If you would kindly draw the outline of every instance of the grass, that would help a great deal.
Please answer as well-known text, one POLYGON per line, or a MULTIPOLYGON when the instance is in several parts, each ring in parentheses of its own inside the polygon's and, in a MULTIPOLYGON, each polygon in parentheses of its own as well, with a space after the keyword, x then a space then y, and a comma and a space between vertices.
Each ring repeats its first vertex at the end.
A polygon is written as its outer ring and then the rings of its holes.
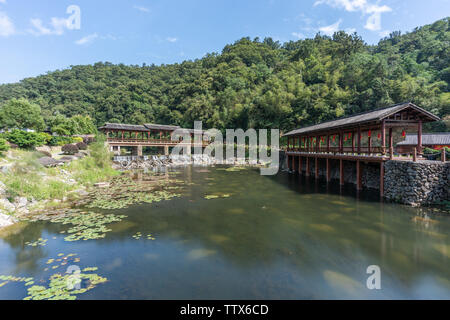
POLYGON ((51 168, 44 168, 38 161, 42 154, 32 151, 17 150, 11 151, 9 158, 3 157, 3 161, 8 160, 14 163, 6 173, 0 173, 0 180, 5 184, 10 201, 17 196, 38 200, 49 200, 62 199, 70 194, 70 192, 78 189, 83 186, 88 187, 97 182, 107 180, 111 177, 120 174, 115 170, 111 166, 110 154, 102 141, 98 141, 90 146, 90 155, 82 159, 74 161, 61 167, 51 168), (67 177, 63 170, 70 172, 70 178, 74 179, 77 183, 71 184, 67 182, 67 177))

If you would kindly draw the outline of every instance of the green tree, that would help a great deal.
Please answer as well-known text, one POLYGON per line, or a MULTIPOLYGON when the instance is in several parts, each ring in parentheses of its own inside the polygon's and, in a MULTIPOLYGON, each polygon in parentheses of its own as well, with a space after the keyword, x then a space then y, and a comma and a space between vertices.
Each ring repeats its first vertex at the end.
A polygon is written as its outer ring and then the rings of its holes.
POLYGON ((0 110, 0 124, 1 128, 6 129, 33 129, 37 131, 41 131, 45 128, 45 124, 42 116, 41 115, 41 109, 38 105, 30 103, 25 99, 12 99, 2 106, 0 110))

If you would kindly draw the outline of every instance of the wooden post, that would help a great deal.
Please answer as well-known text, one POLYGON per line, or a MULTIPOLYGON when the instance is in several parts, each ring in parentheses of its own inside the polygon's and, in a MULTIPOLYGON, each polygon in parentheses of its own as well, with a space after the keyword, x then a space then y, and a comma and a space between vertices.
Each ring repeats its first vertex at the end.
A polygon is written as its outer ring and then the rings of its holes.
POLYGON ((418 139, 417 152, 420 154, 422 154, 422 120, 419 120, 418 127, 418 139))
POLYGON ((368 137, 368 153, 370 156, 371 152, 371 137, 372 136, 368 137))
POLYGON ((414 147, 413 152, 413 161, 416 162, 417 160, 417 149, 418 148, 414 147))
POLYGON ((356 181, 357 191, 362 190, 362 181, 361 176, 362 178, 361 171, 361 165, 360 160, 357 160, 356 163, 356 181))
POLYGON ((384 163, 385 162, 381 161, 380 166, 380 197, 384 198, 384 163))
POLYGON ((298 165, 299 169, 299 174, 302 174, 302 158, 303 157, 299 156, 299 167, 298 165))
POLYGON ((327 134, 327 153, 331 152, 330 151, 330 134, 327 134))
POLYGON ((356 153, 355 152, 355 135, 353 131, 351 132, 352 136, 352 154, 356 153))
POLYGON ((330 170, 330 160, 328 157, 326 160, 326 181, 329 182, 330 182, 331 173, 330 170))
POLYGON ((315 157, 315 178, 318 179, 319 179, 319 170, 318 157, 315 157))
POLYGON ((316 153, 320 152, 319 151, 320 145, 320 136, 316 136, 316 153))
POLYGON ((342 130, 339 134, 339 153, 341 153, 342 155, 343 151, 343 133, 342 130))
POLYGON ((441 151, 441 160, 442 162, 446 162, 446 153, 445 146, 441 151))
POLYGON ((340 159, 340 184, 341 186, 344 185, 344 170, 343 161, 344 160, 340 159))
POLYGON ((390 158, 392 161, 393 157, 393 129, 391 128, 389 128, 389 144, 390 158))
POLYGON ((310 176, 310 161, 309 157, 306 157, 306 171, 305 176, 308 177, 310 176))
POLYGON ((385 120, 383 120, 381 126, 381 138, 382 154, 385 155, 386 153, 386 131, 385 120))
POLYGON ((361 129, 362 128, 358 127, 358 155, 362 154, 361 153, 361 129))

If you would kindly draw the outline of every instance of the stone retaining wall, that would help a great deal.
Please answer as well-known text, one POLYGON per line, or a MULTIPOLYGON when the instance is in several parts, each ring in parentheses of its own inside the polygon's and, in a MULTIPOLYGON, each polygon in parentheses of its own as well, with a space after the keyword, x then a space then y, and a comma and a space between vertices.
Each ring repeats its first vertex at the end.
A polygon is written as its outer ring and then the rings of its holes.
MULTIPOLYGON (((385 161, 384 192, 385 199, 414 206, 433 204, 439 203, 445 201, 450 201, 450 162, 444 163, 437 161, 420 161, 416 162, 408 161, 385 161)), ((361 180, 363 188, 380 189, 380 165, 377 163, 364 163, 362 160, 361 165, 362 173, 361 180)), ((356 161, 344 161, 344 182, 356 184, 356 161)), ((330 178, 333 180, 339 180, 339 160, 330 160, 330 178)), ((319 159, 319 177, 325 177, 326 173, 326 163, 324 159, 319 159)), ((314 176, 315 168, 315 161, 311 157, 310 164, 310 176, 314 176)), ((280 159, 280 163, 284 165, 281 169, 287 169, 287 162, 284 154, 280 159)), ((305 174, 306 160, 303 156, 302 163, 303 174, 305 174)), ((298 169, 298 163, 294 167, 298 169)))
POLYGON ((396 161, 388 161, 385 165, 385 182, 384 187, 385 193, 385 197, 390 200, 414 206, 430 204, 436 203, 444 201, 449 201, 450 197, 449 185, 450 175, 450 163, 445 163, 434 161, 420 161, 416 162, 396 161))

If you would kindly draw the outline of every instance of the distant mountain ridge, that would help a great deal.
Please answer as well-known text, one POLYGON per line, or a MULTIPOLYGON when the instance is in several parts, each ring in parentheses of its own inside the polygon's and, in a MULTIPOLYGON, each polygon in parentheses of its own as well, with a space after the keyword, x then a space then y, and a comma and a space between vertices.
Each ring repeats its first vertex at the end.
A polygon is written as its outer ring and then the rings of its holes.
MULTIPOLYGON (((130 66, 99 62, 93 65, 73 66, 69 69, 55 71, 41 76, 24 79, 20 83, 0 85, 0 106, 12 98, 24 98, 41 106, 45 121, 49 121, 58 114, 69 116, 80 114, 91 116, 99 126, 107 122, 172 124, 191 128, 194 120, 203 120, 204 127, 221 129, 228 128, 265 128, 274 127, 287 130, 404 101, 411 101, 443 118, 448 120, 450 113, 450 42, 449 17, 402 35, 396 31, 373 46, 368 46, 357 34, 349 35, 342 31, 336 33, 331 37, 319 35, 312 39, 286 42, 282 44, 269 38, 263 40, 244 38, 226 46, 220 54, 209 54, 201 59, 170 65, 130 66)), ((443 121, 427 129, 439 131, 449 131, 448 122, 443 121)))

